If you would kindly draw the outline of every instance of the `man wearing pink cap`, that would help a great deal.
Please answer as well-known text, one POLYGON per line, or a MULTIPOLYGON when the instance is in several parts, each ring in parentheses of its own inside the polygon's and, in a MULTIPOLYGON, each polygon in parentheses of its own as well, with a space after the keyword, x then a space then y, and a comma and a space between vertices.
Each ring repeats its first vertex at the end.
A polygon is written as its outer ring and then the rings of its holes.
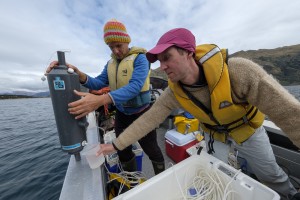
POLYGON ((179 108, 186 110, 198 119, 207 137, 209 153, 217 156, 219 150, 214 147, 214 141, 233 145, 246 160, 259 180, 282 195, 294 199, 300 199, 299 195, 286 174, 277 164, 266 132, 262 125, 265 114, 284 131, 296 146, 300 147, 300 127, 299 123, 300 115, 300 102, 295 98, 257 64, 244 58, 228 58, 227 51, 221 50, 215 45, 200 45, 196 47, 195 37, 189 30, 182 28, 176 28, 165 33, 159 40, 154 48, 147 52, 147 59, 152 63, 159 60, 161 69, 169 76, 169 86, 151 108, 130 126, 115 140, 113 145, 102 145, 100 152, 105 154, 113 152, 115 148, 122 149, 140 139, 150 130, 157 126, 168 117, 172 110, 179 108))
MULTIPOLYGON (((146 58, 146 50, 138 47, 133 47, 129 48, 129 44, 131 40, 124 24, 114 19, 108 21, 104 27, 104 41, 112 51, 111 58, 104 67, 104 69, 101 74, 94 78, 87 75, 74 66, 69 64, 66 65, 74 70, 79 76, 81 84, 89 89, 96 90, 109 86, 110 92, 103 95, 95 95, 90 93, 76 92, 76 94, 85 97, 69 104, 69 112, 78 118, 82 117, 95 110, 99 107, 104 105, 113 103, 116 107, 115 122, 115 132, 117 137, 120 134, 135 120, 150 108, 151 99, 150 96, 150 64, 146 58)), ((139 139, 139 143, 144 151, 149 157, 152 163, 154 169, 154 173, 157 174, 161 172, 165 169, 164 158, 160 148, 157 142, 156 127, 153 127, 144 137, 139 139)), ((127 147, 119 151, 118 154, 123 170, 128 171, 137 171, 137 164, 131 145, 127 145, 127 147)), ((55 61, 50 64, 46 72, 48 72, 59 63, 55 61)))

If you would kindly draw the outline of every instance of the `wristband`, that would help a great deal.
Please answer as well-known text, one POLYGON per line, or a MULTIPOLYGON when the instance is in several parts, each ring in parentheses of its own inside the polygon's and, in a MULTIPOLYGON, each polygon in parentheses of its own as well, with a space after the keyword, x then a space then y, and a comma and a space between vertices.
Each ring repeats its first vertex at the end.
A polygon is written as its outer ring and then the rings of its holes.
POLYGON ((115 150, 119 151, 119 150, 113 142, 112 143, 112 144, 115 150))

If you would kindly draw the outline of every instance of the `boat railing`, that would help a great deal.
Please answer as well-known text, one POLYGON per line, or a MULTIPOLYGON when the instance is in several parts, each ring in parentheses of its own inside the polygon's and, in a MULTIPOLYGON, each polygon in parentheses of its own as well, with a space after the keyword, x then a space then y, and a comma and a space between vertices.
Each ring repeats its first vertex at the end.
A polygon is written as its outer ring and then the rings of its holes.
MULTIPOLYGON (((102 175, 106 172, 102 166, 95 169, 90 168, 86 159, 83 155, 80 161, 76 161, 73 154, 71 155, 69 163, 63 185, 60 196, 59 200, 106 200, 106 195, 105 186, 106 180, 104 180, 106 176, 102 175)), ((89 144, 94 144, 99 143, 99 132, 96 119, 94 112, 91 112, 87 117, 89 124, 87 131, 87 140, 89 144)))

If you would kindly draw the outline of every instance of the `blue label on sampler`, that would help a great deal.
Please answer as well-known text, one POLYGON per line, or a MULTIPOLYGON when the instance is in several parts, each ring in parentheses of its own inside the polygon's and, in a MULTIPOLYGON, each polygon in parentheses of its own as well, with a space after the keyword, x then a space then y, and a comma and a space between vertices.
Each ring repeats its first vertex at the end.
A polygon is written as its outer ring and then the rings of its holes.
POLYGON ((65 150, 70 150, 75 149, 81 146, 81 144, 79 143, 76 144, 68 146, 62 146, 62 149, 65 150))
POLYGON ((55 77, 55 80, 53 81, 54 85, 54 89, 57 90, 65 90, 65 82, 64 81, 59 78, 61 77, 55 77))

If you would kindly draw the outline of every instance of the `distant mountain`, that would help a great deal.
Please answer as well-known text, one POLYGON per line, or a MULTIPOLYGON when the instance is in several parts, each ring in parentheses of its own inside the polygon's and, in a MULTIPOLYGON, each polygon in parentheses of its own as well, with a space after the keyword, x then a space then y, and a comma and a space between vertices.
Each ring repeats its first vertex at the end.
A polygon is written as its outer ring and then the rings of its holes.
POLYGON ((151 77, 156 77, 161 78, 167 80, 168 78, 165 72, 161 71, 160 68, 155 69, 151 70, 151 77))
POLYGON ((33 97, 32 97, 24 95, 20 95, 6 94, 0 94, 0 100, 3 99, 12 99, 27 98, 35 98, 33 97))
POLYGON ((13 91, 9 93, 1 93, 0 95, 0 99, 5 99, 10 98, 8 99, 15 98, 39 98, 50 97, 50 93, 49 91, 43 92, 36 92, 38 93, 32 92, 17 91, 13 91))
POLYGON ((19 95, 21 95, 33 97, 50 97, 50 95, 49 91, 41 92, 29 92, 19 91, 16 91, 12 92, 12 94, 19 95))
MULTIPOLYGON (((11 91, 13 92, 1 93, 0 91, 0 98, 0 99, 2 98, 3 99, 4 97, 1 97, 1 96, 5 96, 11 98, 8 96, 19 96, 15 98, 41 98, 50 97, 50 91, 38 92, 33 92, 17 91, 11 91)), ((88 92, 88 89, 83 86, 80 86, 80 91, 83 92, 88 92)))
POLYGON ((300 85, 300 45, 287 46, 274 49, 264 49, 244 51, 240 51, 233 54, 230 56, 237 57, 242 57, 247 58, 261 65, 267 72, 271 74, 283 85, 300 85))
MULTIPOLYGON (((262 49, 256 50, 240 51, 230 55, 230 57, 242 57, 247 58, 261 65, 266 71, 274 76, 281 84, 285 86, 294 85, 300 85, 300 44, 296 45, 288 46, 272 49, 262 49)), ((0 99, 5 97, 1 97, 5 94, 7 98, 9 95, 14 96, 20 95, 16 98, 39 97, 50 97, 49 91, 41 92, 26 92, 15 91, 8 93, 0 93, 0 99)), ((167 75, 158 68, 151 71, 152 81, 156 81, 155 87, 163 87, 166 83, 158 79, 167 80, 167 75)))
MULTIPOLYGON (((300 85, 300 44, 297 45, 287 46, 274 49, 264 49, 244 51, 239 51, 229 56, 234 57, 242 57, 247 58, 261 65, 266 71, 274 76, 281 84, 285 86, 292 85, 300 85)), ((151 76, 160 77, 167 80, 167 75, 158 68, 153 70, 152 71, 151 76)), ((230 53, 230 48, 229 51, 230 53)))
POLYGON ((44 92, 35 93, 33 96, 36 97, 50 97, 50 92, 48 91, 44 92))

